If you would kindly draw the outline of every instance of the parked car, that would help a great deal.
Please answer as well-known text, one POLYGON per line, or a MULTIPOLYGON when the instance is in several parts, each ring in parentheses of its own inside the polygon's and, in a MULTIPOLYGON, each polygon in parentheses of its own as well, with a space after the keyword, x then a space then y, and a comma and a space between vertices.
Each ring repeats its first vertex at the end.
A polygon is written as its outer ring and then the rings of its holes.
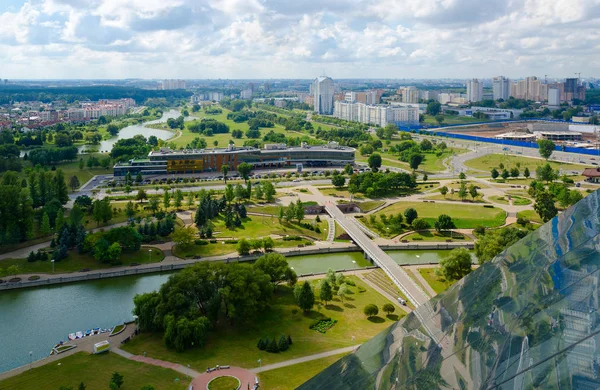
POLYGON ((403 305, 407 305, 407 304, 406 300, 401 297, 399 297, 397 298, 399 303, 403 305))

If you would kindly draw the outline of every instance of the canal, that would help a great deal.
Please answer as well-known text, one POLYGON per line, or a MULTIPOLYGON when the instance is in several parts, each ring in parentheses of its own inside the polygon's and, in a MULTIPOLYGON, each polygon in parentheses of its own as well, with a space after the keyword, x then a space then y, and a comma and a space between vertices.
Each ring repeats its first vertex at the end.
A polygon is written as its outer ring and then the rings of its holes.
MULTIPOLYGON (((170 274, 151 274, 153 275, 124 277, 54 286, 0 292, 0 340, 1 344, 0 373, 28 363, 30 350, 34 361, 47 356, 53 345, 61 340, 66 340, 69 333, 96 327, 109 327, 122 322, 132 320, 133 298, 136 294, 148 292, 158 289, 168 278, 170 274)), ((341 253, 292 257, 287 260, 298 274, 325 272, 329 268, 340 269, 363 268, 370 265, 363 257, 361 252, 347 252, 341 253)), ((398 264, 437 263, 448 251, 429 251, 407 250, 388 252, 398 264)))

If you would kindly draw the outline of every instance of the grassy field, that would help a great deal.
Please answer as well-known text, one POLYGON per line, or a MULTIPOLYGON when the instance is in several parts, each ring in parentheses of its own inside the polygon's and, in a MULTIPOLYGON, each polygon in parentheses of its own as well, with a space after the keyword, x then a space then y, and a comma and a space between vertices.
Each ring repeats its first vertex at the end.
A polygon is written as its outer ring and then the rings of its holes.
POLYGON ((495 196, 490 196, 489 199, 494 203, 505 205, 509 205, 509 202, 507 198, 503 196, 499 196, 493 195, 495 196))
POLYGON ((419 268, 418 270, 421 275, 427 282, 436 293, 438 294, 444 291, 455 282, 450 282, 441 277, 437 276, 435 273, 435 268, 419 268))
POLYGON ((415 232, 403 237, 402 240, 416 241, 439 242, 444 242, 449 239, 455 240, 466 241, 472 241, 471 238, 460 233, 454 232, 451 235, 450 232, 442 232, 438 233, 434 231, 418 231, 420 232, 415 232))
POLYGON ((380 201, 366 201, 358 203, 358 205, 363 213, 366 213, 371 211, 383 205, 386 202, 380 201))
MULTIPOLYGON (((392 324, 397 318, 391 319, 380 317, 367 319, 362 312, 365 305, 372 303, 380 306, 389 301, 355 277, 348 277, 356 283, 356 287, 349 287, 352 293, 342 303, 337 297, 326 306, 316 307, 305 315, 295 304, 292 289, 286 286, 280 286, 275 293, 270 309, 251 323, 231 327, 227 321, 221 321, 218 327, 212 331, 206 345, 199 349, 193 349, 180 353, 165 348, 161 334, 140 334, 122 348, 132 353, 141 355, 146 351, 148 356, 168 361, 190 364, 194 369, 203 371, 209 366, 229 364, 246 368, 252 368, 258 365, 257 360, 262 358, 262 365, 269 364, 362 343, 392 324), (256 346, 258 339, 278 337, 283 334, 291 335, 293 343, 288 351, 276 354, 260 351, 256 346), (330 317, 338 320, 338 323, 324 334, 308 328, 316 318, 330 317), (364 288, 365 292, 359 293, 358 287, 364 288)), ((310 282, 316 286, 319 282, 315 280, 310 282)))
POLYGON ((481 195, 477 196, 474 201, 470 195, 468 195, 463 202, 458 196, 458 192, 452 193, 448 192, 445 197, 440 193, 426 197, 426 199, 431 200, 441 200, 461 202, 468 203, 489 203, 482 199, 481 195))
MULTIPOLYGON (((471 123, 486 122, 486 120, 472 117, 452 115, 443 115, 444 119, 443 124, 466 124, 471 123)), ((429 115, 425 114, 424 117, 424 123, 434 126, 439 126, 434 116, 429 115)))
MULTIPOLYGON (((125 211, 126 203, 128 202, 120 201, 112 201, 111 206, 113 209, 113 215, 111 219, 105 223, 101 222, 99 224, 95 221, 94 221, 91 213, 85 215, 83 221, 84 228, 88 230, 100 227, 112 225, 120 223, 127 222, 128 218, 125 211)), ((144 209, 148 205, 147 201, 142 204, 133 200, 134 206, 138 206, 136 213, 133 218, 141 217, 144 218, 151 215, 151 211, 144 209)), ((162 195, 161 197, 161 210, 162 208, 162 195)))
MULTIPOLYGON (((331 187, 327 188, 319 188, 319 191, 324 195, 330 196, 350 199, 351 195, 346 186, 338 188, 331 187)), ((365 199, 364 195, 356 193, 353 197, 353 201, 361 201, 365 199)))
POLYGON ((517 217, 524 218, 525 218, 533 222, 542 223, 544 223, 543 222, 537 213, 533 210, 525 210, 517 213, 517 217))
MULTIPOLYGON (((466 152, 469 150, 457 148, 450 149, 447 149, 440 157, 433 153, 424 154, 425 159, 416 171, 431 174, 447 170, 443 163, 443 161, 454 154, 461 154, 466 152)), ((391 153, 383 152, 376 152, 382 156, 382 165, 385 166, 400 168, 411 171, 409 163, 398 160, 398 156, 391 153)), ((368 159, 368 156, 361 156, 358 152, 355 159, 360 162, 366 163, 368 159)), ((399 142, 393 142, 394 144, 399 142)))
POLYGON ((291 366, 263 372, 258 375, 261 387, 270 390, 293 390, 341 358, 346 355, 341 354, 314 360, 307 362, 298 364, 291 366))
MULTIPOLYGON (((488 172, 495 167, 499 170, 499 164, 503 164, 505 169, 509 170, 517 166, 517 163, 521 164, 519 169, 522 174, 526 166, 533 174, 537 167, 547 164, 544 159, 510 155, 496 154, 490 154, 466 161, 465 165, 470 168, 478 170, 482 170, 488 172)), ((557 170, 561 168, 563 171, 584 171, 582 170, 588 166, 578 164, 564 163, 549 161, 549 162, 553 169, 557 170)))
POLYGON ((433 226, 434 221, 442 214, 447 214, 452 218, 457 228, 474 228, 479 225, 490 227, 501 226, 505 221, 506 215, 504 211, 498 208, 487 208, 477 205, 470 205, 458 203, 454 204, 431 203, 417 202, 398 202, 375 213, 378 218, 382 214, 391 215, 395 215, 411 207, 417 210, 419 218, 424 218, 433 226))
POLYGON ((236 229, 232 230, 226 228, 223 219, 220 217, 214 220, 214 228, 215 236, 220 238, 225 237, 238 238, 253 238, 264 237, 273 234, 284 236, 289 235, 302 235, 312 237, 319 240, 326 239, 327 235, 326 230, 328 224, 325 220, 317 223, 310 219, 305 219, 303 223, 315 223, 321 231, 321 233, 317 233, 299 226, 294 223, 290 223, 283 221, 279 223, 278 219, 265 216, 251 216, 244 219, 242 226, 236 229))
POLYGON ((119 372, 124 378, 123 390, 132 389, 136 390, 146 385, 153 385, 156 389, 167 390, 183 390, 187 389, 189 382, 184 375, 172 370, 129 360, 111 352, 98 355, 94 355, 82 352, 60 359, 60 363, 52 363, 36 368, 0 382, 0 389, 12 390, 23 389, 58 389, 62 386, 76 389, 82 381, 88 389, 108 389, 111 377, 114 372, 119 372))
MULTIPOLYGON (((95 260, 90 254, 80 254, 75 251, 71 251, 67 258, 54 263, 55 273, 61 273, 76 272, 86 268, 91 270, 111 268, 112 265, 95 260)), ((7 268, 12 265, 17 265, 20 271, 19 274, 50 274, 52 271, 52 264, 49 260, 45 261, 28 262, 27 259, 7 259, 5 260, 0 260, 0 268, 7 268)), ((136 252, 123 252, 120 259, 123 265, 128 265, 132 263, 145 264, 159 262, 165 258, 164 254, 160 249, 155 248, 144 247, 136 252), (149 256, 149 250, 153 253, 149 256)))

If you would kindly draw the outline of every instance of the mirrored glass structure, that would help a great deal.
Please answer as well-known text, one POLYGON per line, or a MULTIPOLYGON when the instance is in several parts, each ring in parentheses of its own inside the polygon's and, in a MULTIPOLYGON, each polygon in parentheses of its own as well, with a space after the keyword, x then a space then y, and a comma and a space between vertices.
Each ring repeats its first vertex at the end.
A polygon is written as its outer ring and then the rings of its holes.
POLYGON ((539 389, 600 389, 600 356, 598 347, 600 340, 599 291, 600 273, 600 194, 594 192, 463 279, 360 347, 356 352, 341 359, 299 387, 303 390, 328 389, 500 389, 504 390, 539 389))

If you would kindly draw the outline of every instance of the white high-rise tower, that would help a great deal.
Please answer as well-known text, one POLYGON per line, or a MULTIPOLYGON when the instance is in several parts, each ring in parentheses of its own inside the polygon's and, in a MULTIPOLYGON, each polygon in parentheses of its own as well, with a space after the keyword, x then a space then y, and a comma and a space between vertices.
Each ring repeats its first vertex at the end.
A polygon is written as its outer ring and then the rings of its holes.
POLYGON ((470 102, 480 102, 483 98, 483 84, 477 79, 468 80, 466 85, 467 89, 467 100, 470 102))
POLYGON ((334 110, 334 84, 333 80, 329 77, 322 76, 315 79, 312 86, 312 91, 314 98, 314 112, 321 114, 332 115, 334 110))
POLYGON ((493 99, 496 100, 500 99, 507 100, 510 95, 510 84, 509 79, 503 76, 498 76, 493 78, 493 99))

